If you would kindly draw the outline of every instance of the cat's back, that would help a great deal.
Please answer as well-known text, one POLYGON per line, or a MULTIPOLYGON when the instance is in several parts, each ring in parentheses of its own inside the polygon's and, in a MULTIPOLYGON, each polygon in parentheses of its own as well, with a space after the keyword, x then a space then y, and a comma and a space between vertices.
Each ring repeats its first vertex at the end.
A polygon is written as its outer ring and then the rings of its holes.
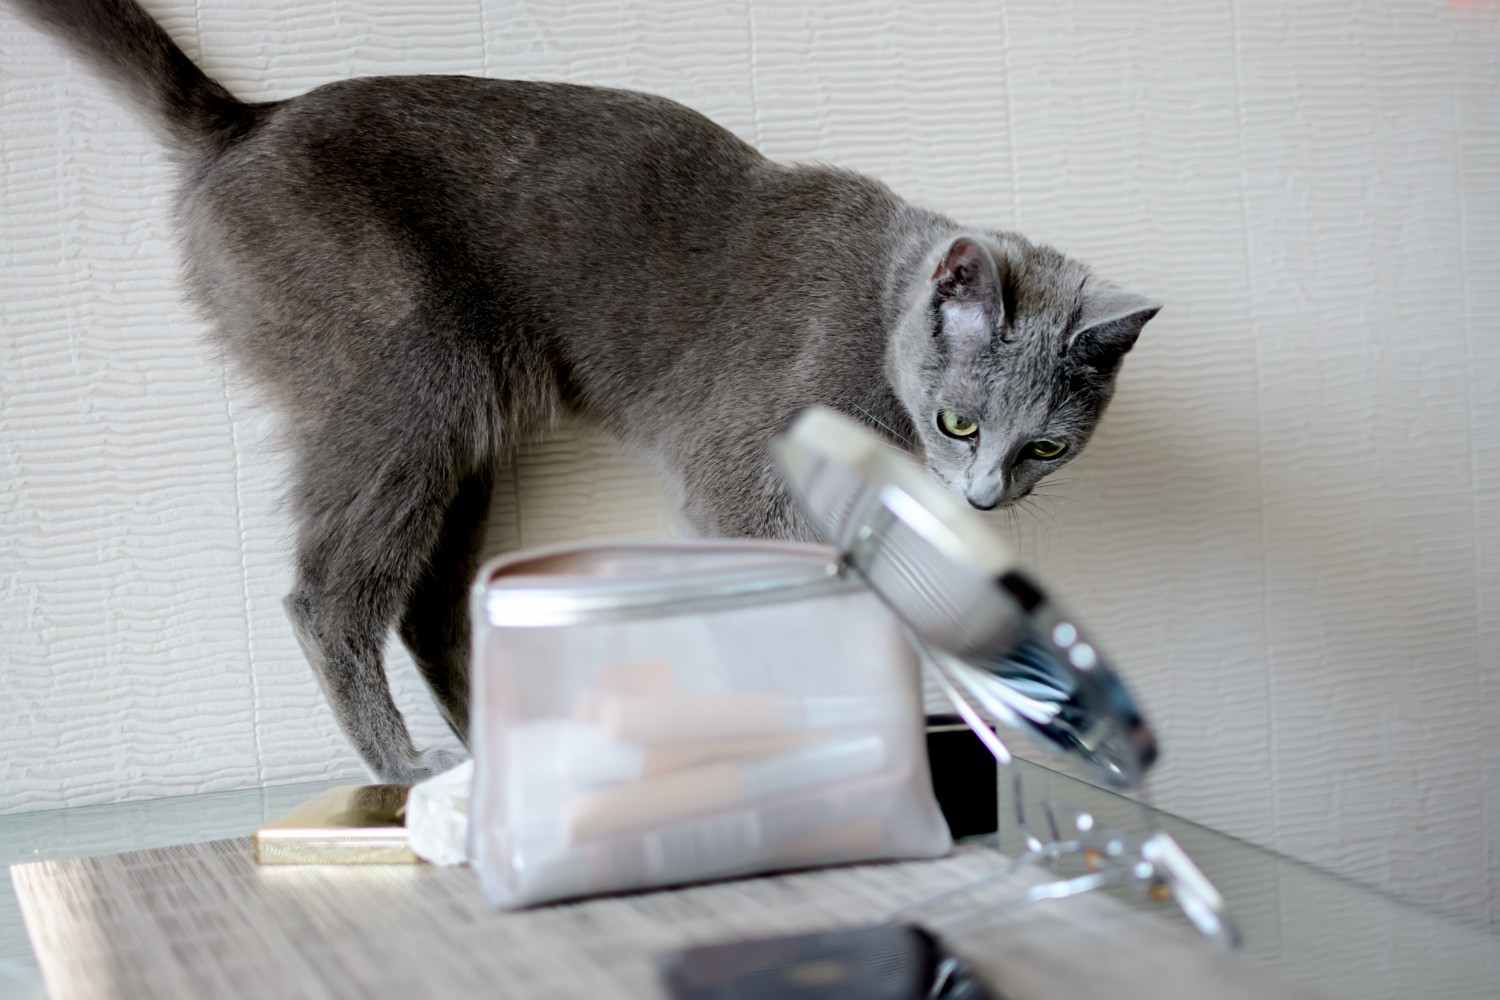
POLYGON ((410 76, 343 81, 253 111, 255 121, 242 137, 186 179, 181 200, 189 284, 231 352, 269 384, 343 378, 373 352, 388 352, 414 328, 441 328, 486 353, 495 345, 519 344, 561 360, 582 394, 627 380, 634 392, 647 392, 664 356, 708 385, 727 360, 752 368, 781 364, 806 354, 805 329, 873 330, 870 312, 881 302, 886 234, 903 203, 880 183, 830 168, 778 166, 711 120, 671 100, 637 92, 572 85, 450 76, 410 76))
POLYGON ((725 214, 750 175, 770 166, 753 148, 699 113, 666 98, 630 91, 567 84, 451 76, 370 77, 330 83, 293 99, 255 107, 253 127, 184 180, 180 200, 191 282, 213 311, 213 297, 248 283, 277 285, 283 302, 325 296, 340 286, 349 302, 385 316, 416 294, 411 285, 440 260, 445 268, 512 271, 511 262, 615 244, 643 231, 641 213, 653 215, 646 230, 668 240, 725 214))
POLYGON ((329 205, 374 198, 436 209, 500 199, 516 201, 565 193, 576 199, 593 193, 628 194, 632 182, 649 181, 657 197, 671 189, 737 177, 766 163, 753 148, 704 116, 670 99, 639 92, 569 84, 450 76, 399 76, 355 79, 327 84, 296 98, 256 108, 254 126, 187 184, 183 197, 243 211, 298 208, 319 212, 329 205))

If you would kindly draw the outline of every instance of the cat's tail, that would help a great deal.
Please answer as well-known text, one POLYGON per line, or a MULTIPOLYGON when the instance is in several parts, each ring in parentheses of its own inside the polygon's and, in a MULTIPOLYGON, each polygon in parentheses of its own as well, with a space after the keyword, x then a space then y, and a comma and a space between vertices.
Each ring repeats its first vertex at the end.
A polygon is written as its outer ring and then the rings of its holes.
POLYGON ((23 17, 62 40, 137 104, 180 152, 213 154, 251 125, 254 115, 252 107, 234 98, 224 87, 209 77, 179 48, 156 20, 134 0, 7 0, 23 17))

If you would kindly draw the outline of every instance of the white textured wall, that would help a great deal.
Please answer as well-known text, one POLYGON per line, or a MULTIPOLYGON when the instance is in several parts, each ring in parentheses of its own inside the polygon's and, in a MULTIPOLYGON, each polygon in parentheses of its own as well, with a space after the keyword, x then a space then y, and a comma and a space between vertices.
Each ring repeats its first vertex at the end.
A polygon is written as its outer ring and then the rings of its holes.
MULTIPOLYGON (((173 34, 243 98, 274 99, 347 75, 427 71, 570 80, 649 89, 687 102, 778 158, 830 160, 873 173, 913 199, 974 222, 1013 225, 1168 303, 1132 357, 1106 428, 1020 535, 1025 548, 1108 638, 1166 733, 1158 803, 1205 823, 1448 910, 1500 926, 1500 133, 1500 15, 1486 2, 987 0, 972 2, 548 0, 150 0, 173 34)), ((34 809, 354 772, 279 610, 290 575, 265 416, 201 344, 202 328, 176 294, 167 163, 142 125, 60 51, 0 11, 0 672, 0 809, 34 809)), ((665 528, 652 486, 598 439, 576 428, 532 451, 496 493, 496 546, 665 528)), ((409 662, 394 654, 401 696, 422 740, 442 737, 409 662)))

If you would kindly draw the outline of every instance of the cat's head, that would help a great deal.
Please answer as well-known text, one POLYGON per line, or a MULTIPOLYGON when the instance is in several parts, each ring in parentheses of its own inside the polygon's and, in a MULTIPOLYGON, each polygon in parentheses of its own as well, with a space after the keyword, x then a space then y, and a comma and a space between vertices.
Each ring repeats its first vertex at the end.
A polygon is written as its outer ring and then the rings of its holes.
POLYGON ((944 242, 924 263, 888 355, 889 377, 914 424, 929 471, 979 510, 1012 503, 1027 495, 1039 480, 1075 458, 1087 443, 1112 395, 1119 364, 1160 305, 1096 278, 1085 266, 1047 247, 1031 244, 1015 234, 961 236, 944 242))

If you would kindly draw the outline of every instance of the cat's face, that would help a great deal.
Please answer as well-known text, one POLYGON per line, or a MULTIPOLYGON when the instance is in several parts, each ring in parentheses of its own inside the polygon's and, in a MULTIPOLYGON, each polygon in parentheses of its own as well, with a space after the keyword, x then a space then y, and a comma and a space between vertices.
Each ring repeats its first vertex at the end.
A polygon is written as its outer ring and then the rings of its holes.
POLYGON ((916 428, 926 465, 935 477, 976 508, 985 510, 1021 500, 1042 479, 1076 457, 1090 438, 1112 394, 1120 361, 1160 306, 1093 277, 1084 266, 1052 250, 1009 234, 955 239, 939 249, 930 277, 917 282, 918 290, 891 347, 889 375, 916 428))

